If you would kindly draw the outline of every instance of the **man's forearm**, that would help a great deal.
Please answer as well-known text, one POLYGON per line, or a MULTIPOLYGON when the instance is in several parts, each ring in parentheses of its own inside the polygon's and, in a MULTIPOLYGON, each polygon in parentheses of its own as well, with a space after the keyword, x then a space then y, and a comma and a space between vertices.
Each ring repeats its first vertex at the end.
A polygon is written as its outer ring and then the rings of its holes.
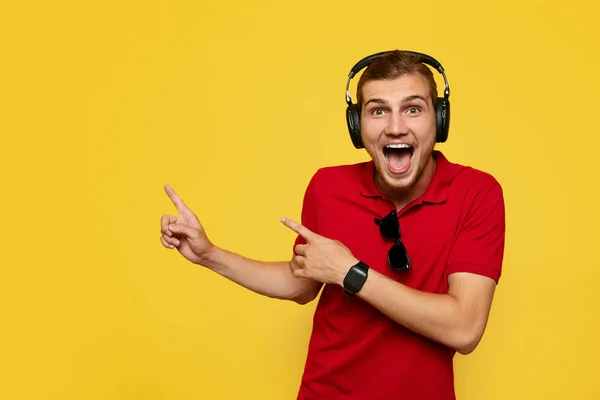
POLYGON ((451 294, 441 294, 424 292, 416 290, 392 280, 373 270, 369 270, 369 276, 364 285, 357 295, 366 301, 396 322, 415 332, 452 348, 463 354, 467 354, 474 350, 482 335, 485 325, 484 319, 476 317, 476 312, 464 308, 459 300, 451 294))
POLYGON ((307 279, 295 277, 290 266, 290 261, 267 262, 250 259, 235 253, 217 247, 202 261, 202 265, 224 277, 242 286, 259 294, 274 298, 294 301, 303 304, 313 300, 317 295, 321 287, 321 283, 307 279))

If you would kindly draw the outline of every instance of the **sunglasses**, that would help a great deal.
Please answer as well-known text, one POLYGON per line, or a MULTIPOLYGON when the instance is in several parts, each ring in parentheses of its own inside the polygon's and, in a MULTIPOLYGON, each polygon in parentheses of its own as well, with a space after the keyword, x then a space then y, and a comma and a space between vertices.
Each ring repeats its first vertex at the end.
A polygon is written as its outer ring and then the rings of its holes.
POLYGON ((386 238, 395 240, 395 242, 388 252, 388 262, 393 271, 407 271, 412 269, 408 254, 404 245, 400 237, 400 229, 397 215, 395 210, 393 210, 387 215, 383 219, 375 218, 375 223, 379 226, 381 234, 386 238))

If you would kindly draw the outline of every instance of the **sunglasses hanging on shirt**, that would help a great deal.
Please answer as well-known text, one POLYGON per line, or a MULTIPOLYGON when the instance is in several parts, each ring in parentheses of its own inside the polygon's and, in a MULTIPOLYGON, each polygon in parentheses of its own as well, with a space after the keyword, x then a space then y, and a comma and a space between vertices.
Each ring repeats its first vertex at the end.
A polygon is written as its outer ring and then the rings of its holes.
POLYGON ((388 252, 388 262, 393 271, 406 271, 412 269, 406 249, 401 239, 400 229, 397 215, 395 210, 393 210, 387 215, 383 219, 375 218, 375 223, 379 226, 381 234, 386 238, 395 240, 395 242, 388 252))

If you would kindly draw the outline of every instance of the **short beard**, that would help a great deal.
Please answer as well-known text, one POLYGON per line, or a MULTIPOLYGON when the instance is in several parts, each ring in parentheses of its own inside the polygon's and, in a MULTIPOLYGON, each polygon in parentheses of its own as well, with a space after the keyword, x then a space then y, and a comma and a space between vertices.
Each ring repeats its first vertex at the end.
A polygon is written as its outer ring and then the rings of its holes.
MULTIPOLYGON (((410 177, 403 183, 401 187, 398 187, 392 183, 397 179, 391 179, 378 170, 376 170, 376 182, 379 182, 380 189, 389 197, 393 199, 399 199, 404 197, 408 195, 410 191, 418 181, 424 171, 424 167, 421 167, 414 175, 410 177)), ((402 178, 403 181, 408 178, 402 178)))
POLYGON ((377 185, 382 192, 391 200, 406 200, 410 201, 415 200, 408 197, 411 196, 411 190, 413 190, 421 178, 431 160, 434 151, 432 151, 424 164, 419 165, 419 169, 413 175, 408 178, 401 178, 406 180, 401 187, 395 187, 393 183, 395 179, 387 177, 379 169, 375 168, 375 175, 374 177, 377 185))

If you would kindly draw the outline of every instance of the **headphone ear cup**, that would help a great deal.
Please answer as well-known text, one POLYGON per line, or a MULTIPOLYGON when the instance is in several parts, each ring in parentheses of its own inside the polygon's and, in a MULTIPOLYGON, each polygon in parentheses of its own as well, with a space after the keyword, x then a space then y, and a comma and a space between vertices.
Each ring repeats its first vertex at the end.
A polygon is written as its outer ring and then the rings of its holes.
POLYGON ((438 98, 436 105, 436 142, 443 143, 447 140, 449 132, 450 114, 450 103, 448 99, 444 98, 438 98))
POLYGON ((363 148, 361 136, 360 121, 360 117, 357 105, 356 104, 352 104, 347 107, 346 116, 348 128, 353 145, 358 149, 363 148))

